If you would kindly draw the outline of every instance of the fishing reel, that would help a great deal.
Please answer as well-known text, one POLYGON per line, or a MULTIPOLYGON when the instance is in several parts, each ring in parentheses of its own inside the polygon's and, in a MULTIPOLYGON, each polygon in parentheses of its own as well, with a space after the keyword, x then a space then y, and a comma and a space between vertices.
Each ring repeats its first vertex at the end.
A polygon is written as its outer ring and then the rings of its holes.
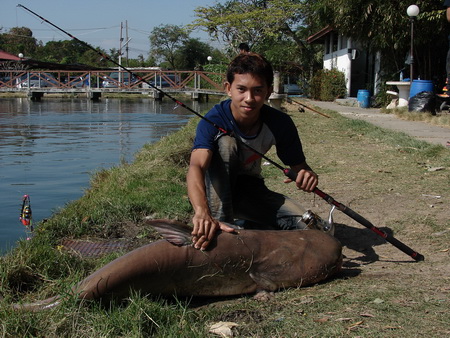
POLYGON ((302 216, 302 221, 306 224, 309 229, 316 229, 322 231, 331 235, 332 236, 334 236, 335 228, 332 215, 335 209, 335 206, 333 205, 329 213, 328 221, 323 220, 321 217, 314 213, 310 210, 307 210, 302 216))

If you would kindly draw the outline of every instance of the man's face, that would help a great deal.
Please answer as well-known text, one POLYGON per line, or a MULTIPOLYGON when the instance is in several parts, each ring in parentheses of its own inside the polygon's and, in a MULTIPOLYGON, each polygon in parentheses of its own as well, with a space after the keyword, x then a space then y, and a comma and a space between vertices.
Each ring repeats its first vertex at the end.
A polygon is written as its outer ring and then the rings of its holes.
POLYGON ((227 92, 232 101, 231 104, 231 108, 233 115, 236 120, 258 117, 261 108, 270 95, 272 90, 272 88, 268 86, 266 82, 262 77, 256 76, 253 74, 248 73, 246 74, 235 74, 234 80, 231 84, 227 82, 226 87, 227 92))

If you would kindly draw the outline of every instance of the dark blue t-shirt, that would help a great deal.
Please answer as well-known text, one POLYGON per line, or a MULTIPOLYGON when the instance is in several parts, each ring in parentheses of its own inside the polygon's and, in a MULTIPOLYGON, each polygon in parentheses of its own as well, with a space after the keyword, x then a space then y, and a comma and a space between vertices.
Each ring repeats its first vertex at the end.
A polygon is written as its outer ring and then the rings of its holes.
MULTIPOLYGON (((214 106, 204 117, 217 125, 215 126, 203 119, 199 122, 194 143, 193 149, 207 149, 215 151, 216 147, 215 139, 219 132, 217 126, 233 133, 235 137, 239 137, 241 141, 261 153, 265 155, 274 144, 276 146, 277 154, 283 163, 290 166, 301 164, 306 160, 302 149, 302 145, 296 128, 291 118, 286 114, 266 105, 261 108, 262 127, 256 135, 249 137, 243 134, 238 127, 231 112, 231 100, 226 100, 214 106)), ((256 176, 260 176, 261 168, 261 158, 251 150, 246 147, 242 147, 240 154, 241 166, 242 168, 240 174, 244 174, 256 176)))

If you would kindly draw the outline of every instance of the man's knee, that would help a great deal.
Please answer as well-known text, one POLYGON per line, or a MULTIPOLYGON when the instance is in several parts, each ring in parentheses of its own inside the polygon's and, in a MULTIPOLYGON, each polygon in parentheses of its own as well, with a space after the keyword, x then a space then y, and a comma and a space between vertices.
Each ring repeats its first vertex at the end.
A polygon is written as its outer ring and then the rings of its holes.
POLYGON ((224 161, 229 162, 230 159, 235 157, 237 153, 238 149, 237 142, 235 138, 227 135, 223 135, 225 136, 222 136, 217 140, 218 150, 221 157, 224 161))

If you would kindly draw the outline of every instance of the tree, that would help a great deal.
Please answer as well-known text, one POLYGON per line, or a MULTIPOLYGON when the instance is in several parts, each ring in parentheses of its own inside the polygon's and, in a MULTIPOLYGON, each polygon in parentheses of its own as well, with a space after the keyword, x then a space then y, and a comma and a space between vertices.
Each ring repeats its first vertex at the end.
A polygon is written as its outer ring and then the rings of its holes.
POLYGON ((265 55, 277 69, 286 72, 295 70, 297 72, 306 72, 305 76, 312 74, 312 70, 320 67, 319 48, 314 45, 309 45, 305 43, 306 38, 318 29, 315 25, 305 26, 305 19, 309 9, 307 0, 273 0, 269 1, 253 0, 230 0, 222 4, 217 4, 207 7, 199 7, 195 10, 197 18, 193 23, 192 27, 201 27, 212 37, 227 44, 229 57, 236 55, 238 46, 242 41, 248 43, 251 50, 265 55))
POLYGON ((209 35, 218 40, 222 40, 230 46, 233 54, 237 49, 240 42, 247 42, 252 50, 257 45, 268 39, 277 39, 283 36, 289 36, 297 44, 303 48, 307 48, 301 37, 299 38, 295 32, 297 26, 301 25, 305 6, 304 1, 298 0, 274 0, 270 1, 252 0, 231 0, 221 4, 217 4, 207 7, 199 7, 195 10, 197 18, 192 25, 192 27, 202 27, 209 35))
POLYGON ((179 67, 176 63, 176 53, 177 49, 181 48, 188 39, 189 37, 189 33, 186 29, 181 26, 173 25, 161 25, 154 28, 151 33, 149 37, 151 45, 151 50, 150 55, 161 62, 164 61, 168 62, 170 67, 175 69, 179 67))
POLYGON ((7 33, 0 34, 0 49, 1 49, 15 55, 21 53, 26 57, 33 57, 36 51, 40 44, 38 42, 33 36, 32 32, 29 28, 25 27, 15 27, 10 29, 7 33))
POLYGON ((118 48, 111 48, 108 55, 110 59, 116 62, 119 62, 119 57, 120 53, 118 48))
MULTIPOLYGON (((404 67, 405 60, 410 47, 410 27, 409 18, 406 13, 407 7, 413 3, 409 0, 312 0, 308 2, 312 10, 309 13, 309 21, 321 22, 323 26, 330 24, 341 33, 363 44, 369 51, 381 53, 383 68, 389 77, 404 67)), ((418 0, 414 2, 420 7, 420 13, 415 22, 414 41, 414 64, 417 69, 415 73, 425 78, 431 79, 440 73, 445 74, 445 56, 448 48, 436 48, 436 46, 447 46, 447 25, 441 0, 418 0)))
MULTIPOLYGON (((107 65, 107 61, 102 58, 99 54, 91 49, 88 49, 78 56, 75 63, 79 63, 96 67, 106 67, 107 65)), ((103 53, 102 49, 100 51, 103 53)))
POLYGON ((198 39, 190 38, 180 48, 176 50, 175 54, 177 69, 182 70, 192 70, 201 65, 205 64, 208 56, 212 55, 213 48, 207 44, 202 42, 198 39))
MULTIPOLYGON (((68 40, 50 41, 44 45, 35 39, 31 30, 26 27, 15 27, 5 33, 0 34, 0 49, 16 55, 22 53, 25 57, 45 62, 65 64, 80 64, 89 65, 95 67, 109 67, 114 66, 113 63, 109 62, 83 43, 73 39, 68 40)), ((144 56, 140 55, 137 60, 129 60, 132 66, 140 66, 155 65, 155 60, 151 58, 144 60, 144 56)), ((109 56, 112 60, 118 61, 118 49, 111 49, 109 56)), ((99 48, 96 49, 103 54, 107 53, 99 48)), ((10 69, 12 66, 8 64, 10 69)))
MULTIPOLYGON (((78 43, 73 44, 71 40, 63 40, 61 41, 49 41, 40 51, 41 60, 50 62, 68 64, 75 63, 78 55, 81 54, 78 50, 78 43)), ((84 47, 83 50, 84 53, 84 47)))
MULTIPOLYGON (((73 39, 69 40, 49 41, 45 45, 38 48, 35 53, 34 58, 40 61, 63 64, 83 64, 98 67, 107 67, 107 60, 102 59, 99 54, 84 44, 73 39)), ((100 52, 104 53, 101 49, 100 52)))

